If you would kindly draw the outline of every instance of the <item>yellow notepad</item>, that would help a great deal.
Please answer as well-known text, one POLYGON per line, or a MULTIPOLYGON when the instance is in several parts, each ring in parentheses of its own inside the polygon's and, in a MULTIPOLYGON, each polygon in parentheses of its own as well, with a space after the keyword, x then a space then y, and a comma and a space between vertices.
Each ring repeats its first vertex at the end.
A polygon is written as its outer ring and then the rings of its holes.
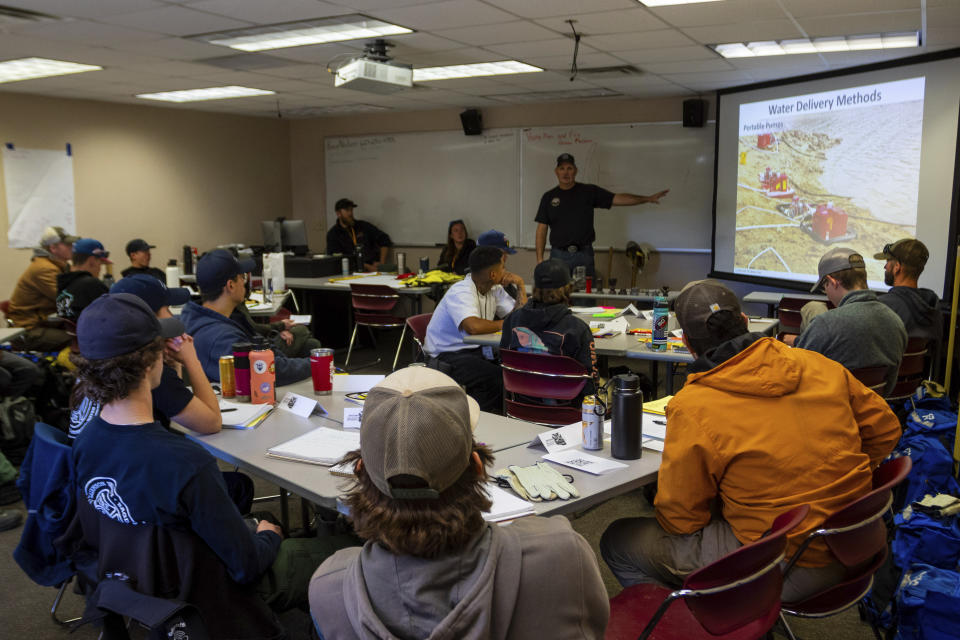
POLYGON ((662 398, 648 402, 644 402, 643 407, 643 411, 660 415, 665 415, 666 406, 673 397, 671 394, 662 398))

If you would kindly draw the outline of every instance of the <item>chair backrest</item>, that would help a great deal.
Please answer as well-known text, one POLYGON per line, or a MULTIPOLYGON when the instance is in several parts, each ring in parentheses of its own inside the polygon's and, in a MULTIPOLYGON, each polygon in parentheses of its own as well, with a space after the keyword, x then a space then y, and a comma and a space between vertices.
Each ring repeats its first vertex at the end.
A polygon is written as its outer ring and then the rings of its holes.
POLYGON ((800 312, 801 307, 809 300, 795 298, 783 297, 778 306, 777 314, 781 331, 790 334, 799 334, 802 320, 800 312))
POLYGON ((500 353, 504 379, 504 387, 506 391, 541 398, 568 400, 575 398, 581 393, 587 381, 592 378, 592 374, 578 361, 567 356, 517 351, 501 348, 500 353))
POLYGON ((400 298, 397 291, 386 285, 358 284, 350 283, 352 304, 354 310, 369 313, 389 313, 397 304, 400 298))
POLYGON ((924 338, 909 338, 899 366, 896 383, 888 398, 893 399, 904 398, 912 394, 922 381, 926 372, 926 364, 928 352, 928 340, 924 338))
POLYGON ((427 328, 433 313, 422 314, 411 316, 406 319, 406 323, 410 330, 415 340, 422 350, 425 341, 427 328))
POLYGON ((849 569, 856 569, 876 558, 879 553, 885 552, 887 545, 887 530, 882 518, 892 503, 891 489, 905 479, 912 465, 910 459, 904 456, 885 463, 874 473, 874 488, 863 496, 849 503, 826 518, 822 525, 812 532, 796 551, 788 564, 787 571, 792 567, 812 540, 821 538, 837 561, 849 569))
POLYGON ((804 520, 810 510, 807 504, 792 509, 776 518, 769 533, 755 542, 745 545, 720 559, 692 573, 687 577, 679 594, 703 628, 715 635, 725 634, 779 610, 782 585, 781 563, 787 545, 787 534, 804 520))
POLYGON ((10 299, 6 300, 0 301, 0 312, 2 312, 4 317, 4 326, 9 326, 10 322, 8 318, 10 305, 10 299))
POLYGON ((856 378, 865 386, 882 395, 886 384, 886 379, 888 371, 888 367, 884 366, 878 366, 876 367, 866 367, 855 369, 851 369, 850 373, 856 378))

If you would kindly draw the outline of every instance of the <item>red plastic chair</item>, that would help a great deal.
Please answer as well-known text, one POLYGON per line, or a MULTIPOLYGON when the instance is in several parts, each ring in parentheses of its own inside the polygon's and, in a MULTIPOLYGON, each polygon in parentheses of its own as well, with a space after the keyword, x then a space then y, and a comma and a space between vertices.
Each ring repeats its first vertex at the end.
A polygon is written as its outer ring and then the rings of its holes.
POLYGON ((581 407, 567 404, 536 404, 517 398, 522 396, 570 402, 581 394, 586 383, 592 379, 592 374, 578 360, 565 356, 500 349, 500 354, 502 365, 506 407, 506 414, 510 417, 549 426, 563 426, 581 420, 581 407))
POLYGON ((903 400, 911 396, 922 382, 926 372, 926 364, 928 352, 928 341, 924 338, 909 338, 898 371, 896 384, 886 399, 889 401, 903 400))
MULTIPOLYGON (((417 352, 415 357, 415 361, 422 361, 423 350, 426 334, 426 330, 433 313, 425 313, 406 318, 405 329, 409 329, 412 335, 413 340, 417 346, 417 352)), ((398 344, 393 366, 395 371, 396 366, 403 343, 403 335, 401 335, 401 339, 398 344)))
POLYGON ((800 505, 776 518, 769 533, 763 537, 690 574, 685 580, 681 589, 673 591, 655 584, 638 584, 627 588, 611 600, 610 619, 605 636, 606 640, 644 640, 651 637, 661 640, 692 640, 699 638, 730 640, 751 640, 763 637, 773 626, 779 614, 782 583, 781 563, 784 557, 788 532, 800 524, 809 512, 809 505, 800 505))
POLYGON ((847 569, 846 574, 842 581, 800 601, 782 603, 781 621, 790 639, 796 639, 783 614, 809 618, 829 617, 856 605, 872 589, 874 573, 884 564, 888 551, 887 527, 883 519, 892 504, 892 489, 906 478, 913 466, 910 457, 902 456, 884 463, 874 473, 872 491, 843 507, 827 518, 821 526, 810 534, 796 550, 784 569, 784 575, 788 575, 798 560, 813 541, 822 539, 835 559, 847 569))
MULTIPOLYGON (((372 329, 376 328, 385 329, 403 327, 400 340, 401 344, 406 333, 406 322, 404 317, 397 316, 392 313, 401 298, 394 289, 386 285, 350 284, 353 311, 354 315, 354 327, 348 349, 348 353, 343 369, 348 369, 357 330, 359 326, 366 326, 375 342, 372 329)), ((362 366, 370 366, 380 362, 379 356, 376 361, 362 366)), ((396 356, 392 367, 396 368, 396 356)))

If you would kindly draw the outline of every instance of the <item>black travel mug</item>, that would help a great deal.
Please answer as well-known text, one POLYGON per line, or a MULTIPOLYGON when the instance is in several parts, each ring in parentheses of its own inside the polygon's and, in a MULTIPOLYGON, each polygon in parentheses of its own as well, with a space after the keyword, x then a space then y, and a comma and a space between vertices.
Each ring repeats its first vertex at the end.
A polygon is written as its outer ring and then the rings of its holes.
POLYGON ((633 374, 624 374, 613 377, 612 408, 612 426, 611 453, 614 458, 625 460, 639 459, 642 454, 642 394, 640 390, 639 377, 633 374))

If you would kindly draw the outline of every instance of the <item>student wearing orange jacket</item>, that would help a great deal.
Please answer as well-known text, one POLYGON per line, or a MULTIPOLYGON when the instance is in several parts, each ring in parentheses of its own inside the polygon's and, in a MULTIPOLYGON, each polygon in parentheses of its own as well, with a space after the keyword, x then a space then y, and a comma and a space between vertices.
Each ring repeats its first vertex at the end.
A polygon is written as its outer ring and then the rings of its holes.
MULTIPOLYGON (((860 383, 843 366, 815 352, 791 348, 772 338, 750 333, 736 297, 726 286, 709 280, 688 284, 674 303, 685 342, 695 359, 684 387, 667 406, 667 430, 655 504, 655 518, 632 518, 615 521, 602 536, 600 553, 624 586, 649 581, 678 587, 687 574, 762 536, 777 516, 796 506, 810 504, 809 516, 789 535, 787 554, 792 554, 802 540, 833 512, 872 490, 872 472, 889 453, 902 433, 896 417, 881 397, 860 383)), ((783 598, 792 602, 842 579, 844 572, 822 542, 810 545, 784 583, 783 598)))

